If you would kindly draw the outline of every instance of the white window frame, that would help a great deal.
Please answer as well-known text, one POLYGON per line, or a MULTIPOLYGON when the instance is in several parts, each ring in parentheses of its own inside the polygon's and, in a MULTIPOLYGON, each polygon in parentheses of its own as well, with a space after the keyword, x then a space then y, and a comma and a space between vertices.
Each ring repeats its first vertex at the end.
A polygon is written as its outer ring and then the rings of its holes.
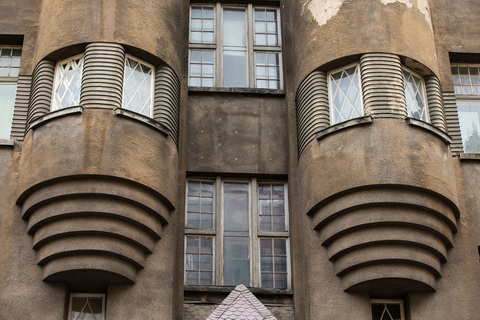
MULTIPOLYGON (((130 59, 135 61, 148 67, 152 69, 152 74, 150 82, 150 98, 151 102, 150 111, 148 117, 153 118, 154 101, 155 81, 155 68, 153 65, 146 62, 129 54, 125 54, 124 71, 124 75, 122 85, 122 108, 124 108, 123 105, 124 92, 125 82, 125 71, 126 67, 127 59, 130 59)), ((130 109, 125 109, 134 112, 136 112, 130 109)))
POLYGON ((425 81, 424 77, 420 74, 407 67, 402 65, 402 75, 404 86, 404 91, 406 107, 407 117, 422 121, 429 123, 430 123, 430 114, 428 106, 428 99, 426 89, 425 81), (403 73, 404 71, 409 73, 421 79, 421 84, 422 88, 421 89, 423 94, 424 100, 424 105, 426 117, 426 120, 414 118, 410 113, 411 109, 409 111, 409 107, 406 99, 407 91, 405 75, 403 73))
MULTIPOLYGON (((399 299, 371 299, 370 301, 371 305, 376 304, 396 304, 400 305, 401 320, 405 320, 404 301, 399 299)), ((373 316, 372 314, 372 318, 373 320, 373 316)))
MULTIPOLYGON (((478 94, 473 94, 455 93, 455 97, 457 102, 476 102, 478 103, 479 113, 480 111, 480 93, 478 94)), ((461 67, 468 67, 466 68, 473 67, 480 68, 480 64, 472 63, 452 63, 451 65, 452 69, 454 67, 460 68, 461 67)), ((458 109, 458 103, 457 106, 457 112, 460 128, 460 132, 462 141, 462 145, 464 152, 465 150, 464 137, 463 138, 462 130, 462 126, 460 120, 458 109)), ((458 85, 454 83, 454 87, 461 86, 461 85, 462 84, 458 85)), ((473 152, 476 153, 480 153, 480 149, 478 152, 473 152)))
POLYGON ((190 17, 192 16, 192 7, 200 6, 205 7, 212 7, 214 12, 214 43, 192 43, 191 38, 191 17, 189 20, 189 49, 188 78, 190 84, 190 58, 192 50, 214 50, 214 83, 213 87, 224 87, 223 70, 223 9, 228 8, 236 9, 241 8, 246 8, 246 36, 247 40, 246 47, 247 83, 246 88, 257 88, 256 84, 256 52, 273 53, 278 53, 279 61, 279 89, 274 89, 258 88, 268 90, 283 90, 283 71, 281 23, 280 14, 280 8, 273 6, 255 6, 252 4, 243 5, 225 4, 218 2, 214 4, 192 3, 190 7, 190 17), (277 46, 265 46, 255 45, 255 32, 254 25, 255 21, 254 14, 255 9, 263 9, 276 10, 277 18, 277 28, 278 42, 277 46))
MULTIPOLYGON (((14 101, 12 106, 11 113, 11 117, 8 121, 9 129, 8 137, 5 137, 5 139, 9 139, 11 135, 11 131, 12 127, 14 112, 16 97, 16 91, 18 87, 18 75, 16 76, 0 76, 0 84, 7 85, 15 85, 16 89, 15 90, 15 95, 13 98, 14 101)), ((23 50, 22 46, 14 45, 0 45, 0 51, 3 49, 18 49, 23 50)), ((20 58, 20 64, 21 62, 21 56, 20 58)), ((17 68, 20 69, 20 67, 17 68)))
POLYGON ((79 99, 78 103, 80 104, 81 92, 81 88, 83 77, 83 69, 85 61, 84 60, 84 53, 81 53, 62 60, 57 62, 55 66, 54 79, 51 100, 52 101, 51 110, 54 111, 62 109, 62 107, 58 105, 57 105, 55 97, 56 92, 58 88, 60 79, 59 67, 63 64, 67 63, 73 60, 80 59, 78 58, 83 59, 80 77, 80 92, 79 99))
MULTIPOLYGON (((187 212, 188 204, 188 181, 213 183, 214 196, 213 207, 213 229, 187 228, 187 214, 185 218, 185 253, 187 246, 187 236, 204 236, 213 237, 213 281, 212 286, 222 286, 224 275, 223 245, 224 233, 224 187, 225 183, 241 183, 248 184, 249 208, 249 245, 250 267, 250 282, 243 285, 254 287, 261 287, 260 245, 260 239, 264 238, 273 239, 277 238, 286 240, 287 279, 287 290, 291 288, 291 272, 290 249, 288 197, 288 183, 280 180, 258 179, 254 178, 250 179, 241 179, 217 177, 210 179, 201 179, 193 178, 187 179, 186 189, 185 212, 187 212), (259 229, 258 186, 261 184, 281 184, 284 186, 285 226, 285 231, 263 231, 259 229)), ((185 258, 184 265, 185 271, 187 266, 186 258, 185 258)), ((184 272, 184 280, 186 284, 186 272, 184 272)))
POLYGON ((72 301, 74 297, 98 298, 102 298, 102 318, 97 320, 105 320, 106 318, 105 309, 106 311, 106 296, 105 294, 85 293, 71 293, 69 298, 68 315, 68 320, 76 320, 71 318, 72 301))
POLYGON ((363 99, 363 92, 361 74, 361 67, 359 62, 355 62, 345 66, 335 69, 327 73, 328 98, 329 104, 329 109, 330 125, 335 125, 347 121, 364 116, 365 114, 363 99), (358 68, 359 86, 359 91, 360 95, 359 99, 361 106, 361 113, 359 116, 344 120, 333 123, 333 112, 334 108, 333 101, 333 94, 332 89, 331 78, 332 74, 334 74, 345 70, 354 67, 354 66, 358 68))

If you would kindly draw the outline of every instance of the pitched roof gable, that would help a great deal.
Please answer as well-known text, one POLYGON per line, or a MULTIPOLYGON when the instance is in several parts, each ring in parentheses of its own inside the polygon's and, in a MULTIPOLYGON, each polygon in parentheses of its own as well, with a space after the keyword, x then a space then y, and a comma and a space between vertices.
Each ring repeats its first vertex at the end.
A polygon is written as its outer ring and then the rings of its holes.
POLYGON ((238 285, 212 313, 207 319, 208 320, 277 320, 268 309, 243 285, 238 285))

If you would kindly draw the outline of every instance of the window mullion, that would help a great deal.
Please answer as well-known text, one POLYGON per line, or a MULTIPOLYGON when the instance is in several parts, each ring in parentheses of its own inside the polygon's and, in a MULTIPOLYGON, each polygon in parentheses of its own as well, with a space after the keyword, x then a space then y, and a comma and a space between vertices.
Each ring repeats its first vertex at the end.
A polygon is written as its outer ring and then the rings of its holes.
POLYGON ((220 177, 216 177, 215 184, 215 228, 216 232, 215 243, 215 263, 214 270, 215 268, 214 283, 216 285, 223 285, 223 236, 224 232, 223 231, 224 227, 223 222, 223 193, 222 182, 220 177))
POLYGON ((223 10, 221 4, 217 2, 215 10, 215 18, 216 22, 215 29, 216 27, 215 34, 215 39, 216 47, 215 56, 216 54, 215 61, 215 87, 223 87, 223 10))
POLYGON ((259 274, 260 272, 259 250, 258 229, 258 216, 259 212, 258 201, 258 186, 257 179, 253 177, 251 184, 252 184, 251 193, 251 234, 252 252, 251 256, 252 274, 252 285, 257 287, 261 287, 259 274))
POLYGON ((248 87, 252 88, 256 87, 255 84, 255 68, 254 45, 254 15, 253 8, 252 4, 248 4, 247 11, 247 54, 248 76, 248 87))

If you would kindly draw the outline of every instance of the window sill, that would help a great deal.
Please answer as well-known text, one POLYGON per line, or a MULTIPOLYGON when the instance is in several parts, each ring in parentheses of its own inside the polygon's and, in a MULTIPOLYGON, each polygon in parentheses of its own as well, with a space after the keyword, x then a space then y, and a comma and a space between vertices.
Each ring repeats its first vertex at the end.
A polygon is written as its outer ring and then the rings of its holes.
POLYGON ((429 123, 419 120, 412 118, 407 118, 407 123, 414 126, 419 127, 435 134, 438 136, 448 144, 451 144, 451 139, 447 134, 435 127, 429 123))
POLYGON ((188 89, 189 92, 210 93, 239 93, 243 94, 270 95, 284 96, 286 91, 282 89, 278 90, 269 89, 247 88, 236 88, 214 87, 193 87, 189 86, 188 89))
POLYGON ((13 147, 14 147, 15 143, 16 142, 12 139, 0 139, 0 146, 13 147))
MULTIPOLYGON (((184 285, 184 292, 199 292, 219 294, 230 293, 236 286, 200 286, 184 285)), ((255 295, 280 295, 289 296, 293 295, 292 289, 269 289, 265 288, 247 287, 255 295)))
POLYGON ((27 132, 31 129, 35 129, 40 126, 53 119, 73 114, 83 113, 84 106, 75 106, 71 107, 57 110, 49 113, 37 119, 30 124, 27 128, 26 132, 27 132))
POLYGON ((323 139, 324 137, 333 133, 339 131, 355 126, 369 124, 373 123, 373 118, 370 116, 365 116, 357 118, 356 118, 339 123, 326 128, 316 133, 316 139, 319 140, 323 139))
POLYGON ((480 159, 480 153, 460 153, 459 156, 460 161, 470 160, 474 160, 479 161, 480 159))
POLYGON ((165 128, 162 124, 149 117, 143 115, 126 109, 118 108, 116 109, 115 110, 115 115, 122 116, 142 122, 150 126, 164 134, 164 135, 169 136, 170 134, 169 130, 165 128))

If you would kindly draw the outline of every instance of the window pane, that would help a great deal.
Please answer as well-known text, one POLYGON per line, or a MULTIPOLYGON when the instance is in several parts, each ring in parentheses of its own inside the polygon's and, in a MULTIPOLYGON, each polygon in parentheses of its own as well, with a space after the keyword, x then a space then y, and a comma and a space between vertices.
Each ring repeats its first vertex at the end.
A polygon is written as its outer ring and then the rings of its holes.
POLYGON ((189 80, 189 86, 197 86, 210 87, 214 86, 214 76, 215 72, 214 57, 214 50, 191 50, 190 53, 189 80))
POLYGON ((80 101, 80 95, 83 65, 83 56, 81 57, 77 57, 66 62, 62 62, 57 64, 55 72, 55 80, 53 102, 52 110, 55 110, 78 105, 80 101))
POLYGON ((246 52, 238 51, 228 51, 224 50, 224 67, 224 87, 247 87, 247 67, 246 52))
POLYGON ((86 319, 98 320, 103 319, 102 309, 103 309, 103 297, 72 297, 70 316, 71 319, 83 319, 88 320, 86 319))
POLYGON ((459 118, 462 140, 463 144, 464 152, 469 153, 480 153, 480 101, 457 101, 458 114, 459 118))
POLYGON ((248 237, 224 237, 224 285, 231 286, 235 286, 241 284, 248 286, 250 285, 250 272, 249 249, 249 241, 248 237))
POLYGON ((152 68, 137 60, 127 57, 125 62, 124 79, 124 88, 122 102, 122 108, 124 108, 151 117, 153 96, 153 68, 152 68))
POLYGON ((425 89, 423 79, 409 71, 404 69, 403 72, 404 76, 405 94, 406 101, 407 107, 407 113, 410 117, 424 121, 428 121, 428 114, 426 101, 425 96, 425 89))
POLYGON ((10 137, 13 115, 15 100, 17 85, 16 83, 0 83, 0 135, 0 139, 9 139, 10 137))
POLYGON ((224 183, 224 225, 225 231, 242 232, 249 232, 249 216, 248 191, 249 187, 248 184, 234 183, 224 183))
POLYGON ((331 124, 335 124, 358 117, 363 116, 363 108, 361 96, 361 91, 358 65, 333 73, 329 75, 330 91, 329 97, 330 101, 331 124))
POLYGON ((275 288, 287 288, 287 267, 286 244, 286 239, 261 238, 260 241, 260 270, 262 282, 262 287, 275 288), (273 246, 275 250, 271 250, 273 246))
POLYGON ((237 47, 246 48, 246 28, 245 9, 224 9, 223 14, 223 24, 224 22, 223 31, 224 31, 223 36, 224 41, 223 45, 226 47, 237 47))

